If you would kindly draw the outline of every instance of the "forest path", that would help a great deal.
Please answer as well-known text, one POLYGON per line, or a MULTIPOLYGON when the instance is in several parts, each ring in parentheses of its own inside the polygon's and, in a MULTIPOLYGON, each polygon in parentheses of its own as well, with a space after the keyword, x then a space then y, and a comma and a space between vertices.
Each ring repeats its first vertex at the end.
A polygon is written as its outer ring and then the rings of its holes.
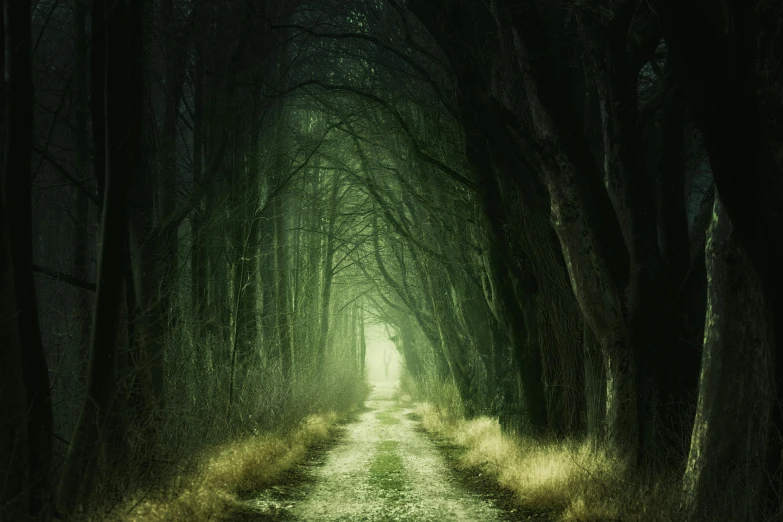
MULTIPOLYGON (((322 465, 308 468, 314 485, 304 497, 285 506, 275 519, 313 521, 484 521, 505 520, 503 514, 488 501, 467 490, 459 483, 436 446, 424 433, 416 429, 418 423, 410 419, 411 408, 406 409, 393 398, 394 387, 380 382, 366 401, 366 409, 355 422, 345 427, 346 432, 338 444, 329 451, 322 465)), ((256 502, 264 503, 260 497, 256 502)))

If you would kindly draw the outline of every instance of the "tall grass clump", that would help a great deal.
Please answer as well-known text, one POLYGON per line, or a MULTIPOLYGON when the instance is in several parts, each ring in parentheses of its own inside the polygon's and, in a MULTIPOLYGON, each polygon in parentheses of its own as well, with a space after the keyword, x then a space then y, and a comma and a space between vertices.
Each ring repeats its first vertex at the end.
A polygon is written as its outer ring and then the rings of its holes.
POLYGON ((421 384, 408 382, 407 392, 418 401, 416 409, 424 428, 430 433, 464 449, 456 465, 465 469, 478 470, 492 477, 502 487, 512 491, 522 510, 548 512, 558 522, 588 522, 611 521, 634 522, 671 522, 679 520, 679 483, 675 472, 654 477, 644 477, 626 461, 589 439, 544 440, 503 431, 497 418, 483 416, 466 420, 456 392, 456 387, 450 384, 421 384))
POLYGON ((312 415, 303 420, 298 428, 288 435, 272 434, 251 435, 203 451, 195 458, 196 462, 189 473, 181 477, 167 490, 148 493, 147 497, 136 495, 128 499, 106 516, 105 520, 113 522, 160 522, 176 520, 186 520, 194 522, 228 520, 235 511, 241 499, 266 486, 274 483, 282 473, 304 459, 307 449, 313 444, 329 437, 331 427, 340 419, 335 413, 312 415))

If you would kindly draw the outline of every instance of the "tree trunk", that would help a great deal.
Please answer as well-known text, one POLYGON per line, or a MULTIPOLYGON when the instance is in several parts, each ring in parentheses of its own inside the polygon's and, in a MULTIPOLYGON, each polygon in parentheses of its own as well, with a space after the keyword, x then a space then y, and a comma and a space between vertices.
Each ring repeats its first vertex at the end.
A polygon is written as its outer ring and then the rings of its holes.
MULTIPOLYGON (((17 329, 28 416, 27 423, 27 439, 21 450, 27 452, 29 504, 31 515, 38 516, 49 505, 50 487, 52 412, 48 372, 41 339, 37 303, 32 268, 33 239, 32 232, 32 182, 31 159, 33 140, 33 90, 31 64, 31 5, 29 1, 17 0, 4 0, 5 42, 5 138, 2 193, 8 244, 10 251, 15 296, 17 329)), ((16 350, 11 343, 9 350, 16 350)), ((9 384, 14 387, 13 379, 9 384)))
MULTIPOLYGON (((160 5, 161 24, 164 37, 166 62, 165 67, 165 106, 158 150, 160 157, 160 164, 156 176, 154 194, 157 199, 156 212, 157 222, 161 222, 176 209, 178 181, 177 154, 177 141, 178 128, 185 75, 185 59, 189 49, 189 40, 183 40, 182 28, 178 27, 174 18, 174 0, 163 0, 160 5)), ((161 342, 175 321, 177 269, 178 261, 178 240, 176 228, 156 235, 155 241, 151 242, 148 254, 154 273, 155 286, 148 297, 151 301, 151 339, 156 343, 161 342)))
POLYGON ((71 515, 89 498, 98 453, 111 435, 117 389, 117 350, 119 339, 127 240, 128 204, 127 200, 132 169, 136 163, 141 134, 138 124, 139 120, 131 117, 130 108, 135 93, 130 89, 142 85, 131 80, 131 64, 136 57, 132 48, 132 35, 141 28, 133 22, 140 22, 140 15, 122 3, 116 3, 109 14, 106 36, 106 123, 107 164, 101 223, 101 234, 96 295, 96 311, 90 347, 88 390, 75 431, 73 435, 60 479, 57 498, 57 508, 62 514, 71 515))
POLYGON ((336 242, 335 231, 337 216, 338 194, 340 186, 339 176, 335 174, 331 181, 332 185, 329 208, 328 223, 326 230, 326 251, 324 261, 320 308, 320 316, 317 358, 319 369, 323 372, 325 368, 326 360, 327 341, 329 332, 331 298, 333 278, 333 262, 336 249, 336 242))
MULTIPOLYGON (((637 454, 639 460, 648 463, 653 461, 657 450, 656 431, 659 427, 655 407, 659 374, 665 369, 655 367, 655 355, 661 344, 662 279, 663 268, 658 246, 657 214, 651 173, 646 171, 639 141, 637 88, 638 69, 629 60, 626 41, 631 19, 620 14, 621 8, 617 8, 618 16, 604 28, 588 27, 585 31, 588 35, 598 33, 603 35, 601 43, 594 43, 591 35, 584 38, 593 55, 594 83, 597 89, 601 114, 605 185, 622 231, 629 258, 629 278, 627 292, 627 348, 634 360, 627 364, 647 369, 636 374, 635 382, 628 384, 635 387, 639 443, 637 454)), ((615 358, 625 359, 625 354, 618 352, 615 358)), ((684 193, 684 182, 677 189, 684 193)))
POLYGON ((96 180, 97 195, 99 203, 97 211, 101 211, 105 188, 105 170, 106 166, 105 149, 106 132, 105 111, 105 86, 106 50, 105 46, 106 16, 106 0, 93 0, 90 16, 90 74, 89 78, 90 86, 90 96, 89 103, 90 109, 91 135, 93 142, 93 167, 96 180))
MULTIPOLYGON (((535 296, 530 294, 528 288, 521 290, 524 294, 524 306, 518 299, 515 290, 515 279, 497 251, 501 243, 495 242, 491 246, 489 270, 491 279, 493 279, 493 288, 497 289, 499 296, 498 302, 500 315, 503 320, 510 347, 510 355, 514 366, 517 389, 516 399, 523 405, 523 412, 532 432, 545 432, 548 428, 545 394, 542 378, 540 348, 536 332, 534 302, 535 296)), ((532 279, 525 284, 532 286, 532 279)), ((488 198, 484 205, 490 205, 488 198)))
MULTIPOLYGON (((75 81, 75 103, 76 121, 75 125, 76 155, 76 178, 81 181, 87 179, 90 172, 89 163, 89 143, 88 126, 89 112, 88 89, 89 81, 87 64, 89 55, 88 40, 86 24, 87 8, 87 0, 76 0, 73 9, 73 19, 76 36, 74 54, 76 62, 75 81)), ((94 228, 90 210, 91 200, 77 187, 76 192, 76 215, 78 219, 76 237, 78 238, 74 258, 74 273, 85 281, 94 280, 88 265, 94 249, 90 231, 94 228)), ((93 293, 79 292, 76 317, 79 324, 78 339, 80 348, 78 352, 79 362, 79 378, 81 383, 85 380, 91 331, 93 302, 94 297, 93 293)))
MULTIPOLYGON (((703 137, 716 185, 735 233, 760 275, 767 304, 772 310, 773 330, 778 338, 783 329, 783 282, 780 267, 783 263, 779 240, 783 219, 780 212, 780 202, 783 197, 783 177, 780 160, 781 136, 779 114, 783 105, 780 100, 780 46, 782 34, 777 28, 782 14, 780 2, 712 2, 701 0, 680 5, 662 2, 659 16, 676 74, 687 92, 688 109, 703 137)), ((775 345, 773 361, 775 372, 777 406, 773 410, 770 426, 767 471, 769 475, 765 512, 778 516, 783 505, 783 466, 780 461, 783 450, 783 385, 783 342, 775 345)))
POLYGON ((287 234, 285 228, 285 217, 282 195, 277 195, 274 200, 273 209, 275 222, 276 264, 277 269, 276 290, 278 303, 277 320, 277 328, 282 374, 287 382, 292 378, 294 361, 289 318, 291 312, 289 303, 288 258, 287 234))
MULTIPOLYGON (((241 363, 245 367, 258 362, 260 353, 259 346, 259 282, 263 283, 267 274, 262 273, 262 243, 274 241, 274 234, 266 232, 274 227, 268 211, 263 215, 258 215, 261 204, 261 186, 260 167, 256 151, 260 146, 257 132, 251 132, 249 128, 258 117, 257 102, 252 102, 251 122, 243 122, 240 126, 244 151, 245 160, 240 163, 241 169, 234 175, 241 178, 238 185, 244 188, 237 196, 241 198, 237 207, 242 209, 235 225, 240 236, 238 244, 243 245, 243 251, 237 262, 245 276, 243 281, 238 281, 242 293, 236 318, 240 323, 237 327, 238 343, 241 363)), ((273 286, 275 281, 273 272, 268 275, 273 286)), ((268 257, 274 259, 273 251, 268 257)), ((274 322, 275 314, 269 319, 274 322)))
MULTIPOLYGON (((192 296, 191 309, 195 338, 199 341, 203 341, 205 330, 204 326, 208 295, 207 262, 205 255, 207 229, 205 225, 206 217, 204 207, 200 204, 193 212, 190 219, 192 236, 191 261, 191 267, 192 296)), ((204 74, 203 51, 199 46, 196 51, 196 60, 194 78, 193 154, 193 178, 195 183, 200 182, 203 175, 204 103, 204 74)))
POLYGON ((15 280, 9 242, 8 220, 5 214, 5 205, 0 206, 0 270, 0 409, 3 413, 0 423, 0 520, 23 520, 29 515, 29 499, 28 490, 29 470, 27 446, 27 408, 23 377, 21 346, 16 318, 18 308, 14 286, 15 280))
POLYGON ((472 373, 468 363, 465 351, 469 348, 464 344, 462 337, 458 332, 461 330, 454 313, 450 297, 452 288, 445 279, 444 275, 435 273, 427 264, 418 262, 418 256, 414 255, 414 259, 422 278, 422 289, 427 300, 431 305, 435 336, 437 340, 433 347, 444 359, 447 365, 450 378, 456 386, 462 400, 467 415, 472 416, 474 409, 472 386, 472 373))
MULTIPOLYGON (((627 455, 635 455, 638 447, 638 429, 635 361, 627 343, 627 336, 622 302, 606 262, 600 253, 593 230, 588 221, 583 203, 577 196, 578 191, 573 188, 575 184, 574 173, 566 159, 546 170, 551 201, 553 225, 560 239, 574 293, 587 323, 601 345, 605 361, 606 383, 606 427, 608 439, 614 447, 627 455)), ((557 152, 552 152, 553 157, 557 158, 557 152)))
POLYGON ((271 208, 267 209, 261 218, 263 225, 259 227, 258 234, 260 243, 258 253, 259 259, 262 306, 262 312, 260 318, 262 336, 266 358, 276 364, 280 364, 280 354, 277 329, 278 317, 278 293, 277 282, 278 276, 276 267, 277 259, 275 240, 275 225, 274 208, 272 204, 271 208))
MULTIPOLYGON (((149 400, 157 400, 159 405, 163 392, 163 342, 156 299, 158 288, 159 259, 155 255, 155 250, 158 246, 158 238, 153 234, 155 186, 151 159, 153 150, 148 133, 137 146, 133 175, 129 189, 129 227, 134 293, 138 307, 136 312, 137 320, 137 338, 145 357, 140 369, 144 374, 144 381, 149 389, 145 390, 149 400)), ((133 38, 139 39, 141 48, 135 52, 134 61, 130 64, 133 81, 148 85, 147 78, 152 74, 146 62, 146 29, 149 23, 148 14, 140 21, 139 34, 133 38)), ((133 90, 138 92, 132 100, 132 117, 140 119, 138 125, 143 127, 150 122, 151 109, 146 107, 145 98, 148 94, 147 88, 134 86, 133 90)), ((108 59, 101 69, 93 69, 93 83, 98 84, 94 76, 108 67, 108 59)), ((109 138, 95 134, 96 140, 109 138)), ((101 113, 93 114, 93 119, 100 115, 106 116, 101 113)), ((100 95, 108 96, 107 90, 100 95)))
POLYGON ((768 427, 773 389, 771 357, 773 344, 768 303, 764 299, 760 277, 743 247, 720 199, 716 197, 706 250, 708 278, 708 301, 698 405, 683 487, 686 520, 698 521, 750 521, 758 519, 759 497, 763 487, 768 427))
MULTIPOLYGON (((398 349, 403 356, 405 365, 412 378, 417 382, 422 378, 426 378, 424 365, 419 352, 420 348, 416 346, 414 333, 412 332, 413 326, 408 315, 403 315, 399 323, 399 334, 400 338, 397 342, 398 349)), ((362 339, 362 355, 364 351, 363 319, 361 325, 362 339)))

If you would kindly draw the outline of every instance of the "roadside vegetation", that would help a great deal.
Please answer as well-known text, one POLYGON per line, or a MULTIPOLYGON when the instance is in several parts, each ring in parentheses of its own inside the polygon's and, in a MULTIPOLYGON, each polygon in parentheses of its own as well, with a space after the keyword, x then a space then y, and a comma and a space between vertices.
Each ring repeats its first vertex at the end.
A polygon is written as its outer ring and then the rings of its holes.
POLYGON ((593 440, 582 438, 543 441, 502 429, 497 417, 481 416, 467 419, 456 388, 450 384, 417 386, 407 378, 402 399, 416 402, 415 410, 425 430, 433 436, 462 448, 457 465, 464 470, 488 474, 502 487, 512 491, 521 509, 537 512, 550 512, 557 522, 588 522, 611 521, 636 522, 670 522, 682 519, 679 510, 679 486, 676 472, 661 473, 653 477, 641 475, 626 461, 612 454, 593 440))
POLYGON ((369 391, 367 383, 355 375, 335 371, 328 382, 319 383, 314 379, 299 383, 286 406, 287 410, 277 413, 272 424, 269 420, 277 409, 273 401, 258 401, 254 414, 246 414, 244 422, 233 427, 234 437, 225 441, 216 436, 213 441, 182 447, 180 454, 170 453, 171 461, 155 477, 127 476, 116 475, 115 481, 103 483, 100 492, 90 499, 89 509, 69 519, 79 522, 123 522, 210 521, 235 520, 252 508, 243 502, 261 489, 282 480, 284 473, 305 460, 310 449, 334 435, 334 428, 361 407, 369 391))
POLYGON ((336 413, 331 412, 326 414, 309 416, 303 420, 300 427, 287 435, 272 434, 254 435, 206 451, 196 459, 195 469, 186 476, 178 479, 166 490, 153 493, 151 498, 132 498, 107 520, 129 522, 159 522, 176 520, 201 521, 229 520, 241 507, 240 503, 243 497, 278 480, 283 472, 301 462, 305 457, 310 446, 329 437, 331 429, 340 418, 336 413))

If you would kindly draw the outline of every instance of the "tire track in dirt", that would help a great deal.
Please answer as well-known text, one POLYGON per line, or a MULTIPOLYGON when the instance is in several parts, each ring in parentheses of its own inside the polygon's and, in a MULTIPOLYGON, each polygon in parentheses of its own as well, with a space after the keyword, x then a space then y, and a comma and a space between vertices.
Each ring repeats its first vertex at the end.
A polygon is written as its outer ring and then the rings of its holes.
MULTIPOLYGON (((417 429, 418 423, 410 418, 411 410, 403 408, 393 397, 394 389, 389 385, 377 385, 366 403, 366 409, 354 423, 346 426, 341 441, 326 454, 323 465, 309 467, 313 485, 302 498, 290 499, 274 518, 279 520, 326 521, 486 521, 505 520, 504 514, 489 501, 468 490, 455 478, 444 457, 430 438, 417 429)), ((261 507, 264 503, 263 496, 256 501, 256 506, 261 507)))

